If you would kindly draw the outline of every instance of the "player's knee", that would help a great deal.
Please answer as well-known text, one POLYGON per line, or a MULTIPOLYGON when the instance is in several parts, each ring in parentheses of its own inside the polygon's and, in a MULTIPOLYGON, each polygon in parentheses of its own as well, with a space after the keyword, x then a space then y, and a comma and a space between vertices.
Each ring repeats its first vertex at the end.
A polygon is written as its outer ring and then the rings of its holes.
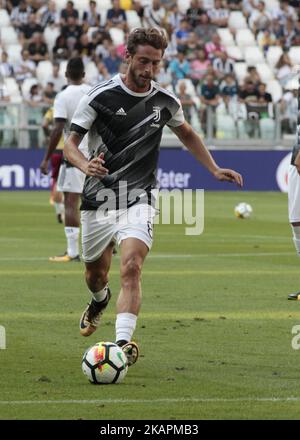
POLYGON ((132 284, 139 283, 141 277, 141 273, 142 265, 137 258, 133 257, 131 258, 130 258, 122 264, 121 269, 121 273, 122 285, 132 284))
POLYGON ((96 271, 86 270, 85 277, 86 275, 86 280, 87 284, 92 291, 100 291, 108 282, 108 275, 107 271, 100 269, 96 271))

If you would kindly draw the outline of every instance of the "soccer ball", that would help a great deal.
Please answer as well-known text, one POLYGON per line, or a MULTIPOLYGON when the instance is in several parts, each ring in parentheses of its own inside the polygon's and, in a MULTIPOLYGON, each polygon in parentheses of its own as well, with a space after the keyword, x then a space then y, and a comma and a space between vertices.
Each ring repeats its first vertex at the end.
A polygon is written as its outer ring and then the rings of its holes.
POLYGON ((120 383, 125 378, 128 369, 127 358, 124 352, 117 344, 110 342, 99 342, 85 351, 82 361, 82 370, 90 382, 96 384, 101 384, 120 383))
POLYGON ((252 206, 244 202, 243 202, 241 203, 240 203, 236 206, 235 207, 234 212, 236 217, 243 219, 248 218, 250 217, 253 211, 252 206))

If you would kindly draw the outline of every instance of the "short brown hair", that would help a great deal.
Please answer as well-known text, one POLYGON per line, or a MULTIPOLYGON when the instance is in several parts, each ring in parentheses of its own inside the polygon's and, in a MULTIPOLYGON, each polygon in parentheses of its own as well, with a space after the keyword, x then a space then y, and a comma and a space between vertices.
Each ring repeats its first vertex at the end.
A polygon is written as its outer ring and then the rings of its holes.
POLYGON ((128 37, 127 48, 128 52, 133 56, 136 52, 138 45, 149 45, 157 49, 161 49, 163 54, 167 47, 168 43, 164 32, 156 28, 151 28, 147 29, 143 28, 137 28, 132 30, 128 37))

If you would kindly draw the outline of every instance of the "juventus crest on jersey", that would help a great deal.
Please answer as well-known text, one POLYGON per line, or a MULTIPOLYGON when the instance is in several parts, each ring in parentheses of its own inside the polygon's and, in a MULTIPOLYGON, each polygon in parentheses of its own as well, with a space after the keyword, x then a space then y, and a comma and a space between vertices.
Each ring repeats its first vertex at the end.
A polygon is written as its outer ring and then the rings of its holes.
POLYGON ((105 166, 109 171, 109 175, 102 179, 87 176, 83 192, 83 201, 81 209, 96 209, 101 203, 101 192, 108 188, 112 189, 118 199, 123 186, 128 191, 140 189, 149 193, 156 185, 156 174, 162 130, 166 124, 173 128, 183 124, 184 120, 182 109, 180 102, 173 94, 162 88, 156 82, 151 82, 151 89, 145 93, 135 93, 126 87, 119 74, 110 80, 95 87, 81 100, 73 117, 71 130, 83 133, 89 131, 88 145, 90 157, 97 157, 102 151, 104 154, 105 166))

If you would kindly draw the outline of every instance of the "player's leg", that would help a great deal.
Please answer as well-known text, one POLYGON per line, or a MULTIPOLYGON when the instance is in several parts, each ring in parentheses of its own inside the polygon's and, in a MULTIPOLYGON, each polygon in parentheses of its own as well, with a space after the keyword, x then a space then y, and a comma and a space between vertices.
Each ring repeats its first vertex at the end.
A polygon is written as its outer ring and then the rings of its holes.
POLYGON ((57 219, 57 220, 59 223, 63 223, 64 221, 64 204, 63 193, 58 191, 57 190, 57 184, 55 180, 53 183, 53 187, 52 189, 54 206, 57 219))
POLYGON ((144 261, 149 250, 146 244, 142 241, 136 238, 129 238, 121 241, 121 262, 120 266, 121 284, 121 288, 116 307, 117 314, 116 321, 116 343, 122 347, 127 356, 129 365, 135 363, 138 357, 138 345, 131 340, 135 329, 138 315, 140 310, 142 293, 141 284, 141 274, 144 261))
MULTIPOLYGON (((288 182, 288 200, 289 220, 291 225, 294 245, 298 256, 300 256, 300 177, 295 166, 291 165, 289 169, 288 182)), ((293 293, 288 295, 288 299, 293 300, 300 300, 300 291, 293 293)))
POLYGON ((97 260, 89 263, 85 263, 86 269, 85 276, 87 285, 92 296, 92 299, 83 313, 80 320, 80 332, 82 336, 90 336, 96 330, 99 325, 101 316, 106 308, 111 297, 111 293, 108 284, 108 277, 114 246, 114 242, 111 242, 97 260))

